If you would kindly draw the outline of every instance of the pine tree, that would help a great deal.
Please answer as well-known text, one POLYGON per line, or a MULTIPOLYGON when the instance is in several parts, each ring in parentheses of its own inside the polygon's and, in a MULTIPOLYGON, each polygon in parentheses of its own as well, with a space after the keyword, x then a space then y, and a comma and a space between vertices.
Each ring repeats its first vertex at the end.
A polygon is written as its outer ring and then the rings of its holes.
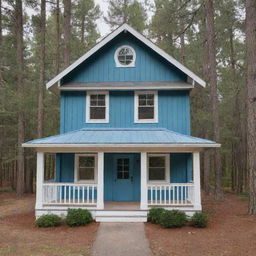
POLYGON ((104 17, 106 23, 110 25, 112 29, 113 28, 117 28, 116 27, 121 25, 124 23, 126 23, 130 25, 138 31, 141 32, 146 28, 146 24, 147 16, 144 6, 139 1, 135 0, 109 0, 109 7, 107 17, 104 17))
MULTIPOLYGON (((23 17, 22 0, 15 0, 15 18, 16 40, 16 51, 17 71, 16 69, 17 75, 17 80, 16 84, 17 88, 17 93, 20 102, 22 99, 23 91, 24 59, 23 49, 24 45, 23 40, 23 17)), ((24 113, 22 108, 18 108, 17 115, 18 123, 18 127, 17 156, 17 195, 23 195, 25 188, 25 180, 24 159, 24 149, 20 146, 24 141, 25 136, 24 117, 24 113)))
POLYGON ((246 35, 247 57, 247 136, 248 160, 249 182, 249 214, 256 214, 256 157, 255 153, 256 145, 256 82, 256 69, 255 71, 256 63, 256 8, 256 2, 253 0, 246 0, 246 35))

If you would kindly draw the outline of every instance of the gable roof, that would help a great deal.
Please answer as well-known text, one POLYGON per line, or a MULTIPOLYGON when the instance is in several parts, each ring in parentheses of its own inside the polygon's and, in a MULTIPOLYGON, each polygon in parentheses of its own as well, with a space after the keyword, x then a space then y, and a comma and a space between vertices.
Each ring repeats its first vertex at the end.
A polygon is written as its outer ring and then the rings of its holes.
POLYGON ((46 84, 47 89, 48 89, 57 83, 65 76, 74 69, 105 45, 117 36, 124 31, 127 31, 150 48, 169 62, 183 72, 195 82, 204 87, 205 87, 206 83, 199 77, 186 67, 171 56, 161 49, 148 39, 127 24, 123 24, 103 39, 91 49, 78 59, 72 64, 52 79, 46 84))

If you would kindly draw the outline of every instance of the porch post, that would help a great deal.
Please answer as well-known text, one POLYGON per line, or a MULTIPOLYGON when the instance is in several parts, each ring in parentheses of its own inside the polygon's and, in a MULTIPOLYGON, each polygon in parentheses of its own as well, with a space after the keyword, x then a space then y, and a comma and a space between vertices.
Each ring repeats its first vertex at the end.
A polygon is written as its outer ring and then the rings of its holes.
POLYGON ((43 198, 43 191, 44 173, 44 152, 37 152, 37 165, 36 182, 36 209, 40 209, 42 208, 43 198))
POLYGON ((201 197, 200 172, 200 153, 198 152, 193 152, 193 173, 194 191, 194 206, 195 210, 202 210, 201 203, 201 197))
POLYGON ((97 209, 104 209, 104 152, 98 152, 98 177, 97 194, 97 209))
POLYGON ((147 200, 147 167, 147 153, 145 152, 141 152, 141 197, 140 208, 143 209, 148 209, 147 200))

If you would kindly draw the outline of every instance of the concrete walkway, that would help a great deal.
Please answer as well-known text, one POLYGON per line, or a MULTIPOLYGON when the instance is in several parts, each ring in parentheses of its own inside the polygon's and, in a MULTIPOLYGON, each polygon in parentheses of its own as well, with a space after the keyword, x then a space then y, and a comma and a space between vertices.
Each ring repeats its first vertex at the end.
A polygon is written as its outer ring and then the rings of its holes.
POLYGON ((101 223, 97 235, 96 240, 93 246, 92 251, 92 256, 153 256, 150 250, 148 241, 145 235, 144 228, 144 223, 101 223))

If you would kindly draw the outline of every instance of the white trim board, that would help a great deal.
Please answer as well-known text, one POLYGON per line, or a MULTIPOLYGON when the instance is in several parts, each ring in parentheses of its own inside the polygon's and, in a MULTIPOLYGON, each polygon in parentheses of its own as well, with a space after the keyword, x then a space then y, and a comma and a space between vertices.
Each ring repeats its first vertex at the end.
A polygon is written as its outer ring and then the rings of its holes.
POLYGON ((133 144, 83 144, 61 144, 49 144, 43 143, 39 144, 33 144, 25 143, 21 145, 23 146, 21 147, 32 148, 53 148, 57 147, 62 148, 121 148, 138 148, 136 147, 143 148, 214 148, 222 146, 220 145, 222 144, 214 143, 204 143, 184 144, 133 144))
POLYGON ((161 49, 148 39, 131 27, 127 24, 123 24, 102 40, 72 64, 52 79, 46 84, 47 89, 48 89, 58 82, 59 85, 59 81, 66 75, 87 59, 96 52, 113 39, 123 31, 127 31, 137 38, 139 40, 149 47, 165 59, 170 63, 175 66, 190 77, 193 81, 197 82, 201 86, 205 87, 206 85, 205 81, 204 81, 190 70, 171 56, 161 49))

